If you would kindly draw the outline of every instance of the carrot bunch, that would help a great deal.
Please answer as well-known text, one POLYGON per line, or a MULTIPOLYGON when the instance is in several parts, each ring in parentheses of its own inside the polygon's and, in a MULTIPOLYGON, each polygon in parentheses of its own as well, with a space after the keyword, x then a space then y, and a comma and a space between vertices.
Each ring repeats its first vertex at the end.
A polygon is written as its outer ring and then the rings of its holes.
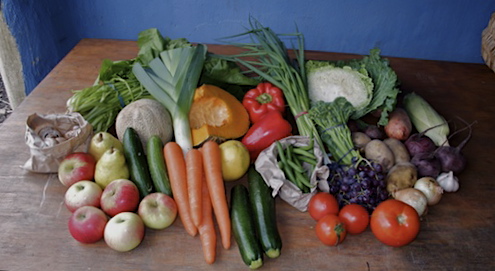
POLYGON ((180 146, 175 142, 169 142, 164 147, 164 155, 170 181, 172 192, 177 205, 180 219, 187 233, 192 236, 196 236, 199 231, 205 260, 210 264, 215 261, 216 251, 216 235, 212 213, 214 213, 218 226, 223 247, 226 249, 230 248, 231 242, 231 224, 226 194, 222 174, 220 149, 217 143, 213 141, 209 141, 204 143, 201 149, 191 149, 184 155, 180 146))

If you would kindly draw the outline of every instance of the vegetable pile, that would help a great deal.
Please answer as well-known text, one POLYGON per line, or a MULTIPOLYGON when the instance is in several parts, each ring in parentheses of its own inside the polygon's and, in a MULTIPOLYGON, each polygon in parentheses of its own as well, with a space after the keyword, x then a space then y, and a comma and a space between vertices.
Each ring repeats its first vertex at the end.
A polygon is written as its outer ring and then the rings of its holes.
POLYGON ((213 264, 216 258, 217 229, 223 249, 230 249, 232 234, 243 262, 252 269, 261 268, 265 257, 276 258, 283 252, 275 213, 277 192, 281 191, 294 202, 305 203, 309 214, 315 221, 315 236, 325 245, 334 246, 343 242, 348 234, 355 235, 362 233, 370 226, 372 233, 384 244, 397 247, 409 244, 418 234, 421 217, 426 215, 429 207, 439 203, 444 192, 456 192, 459 188, 458 176, 466 169, 467 161, 461 151, 471 137, 472 125, 450 134, 449 124, 426 100, 416 93, 408 93, 399 101, 399 81, 388 60, 380 56, 380 50, 376 48, 363 58, 345 61, 305 60, 303 33, 278 34, 251 17, 249 30, 222 40, 241 49, 239 54, 225 55, 209 53, 206 45, 189 43, 186 39, 166 39, 155 29, 144 30, 138 37, 139 52, 135 59, 113 62, 104 59, 96 85, 77 91, 67 103, 68 110, 79 112, 91 123, 101 142, 103 137, 113 137, 108 132, 117 118, 117 136, 109 150, 99 151, 94 180, 103 188, 116 179, 129 179, 134 183, 141 200, 156 192, 174 199, 178 216, 187 234, 193 237, 199 235, 206 263, 213 264), (226 178, 221 166, 228 159, 244 159, 246 167, 236 174, 239 179, 226 178), (277 167, 278 176, 257 163, 269 148, 276 149, 273 168, 277 167), (237 141, 230 146, 241 146, 244 157, 230 158, 219 145, 228 140, 237 141), (281 145, 282 140, 294 135, 301 136, 310 143, 306 146, 281 145), (470 132, 463 142, 456 147, 448 145, 450 137, 466 129, 470 132), (324 153, 321 175, 315 175, 318 161, 315 152, 316 147, 324 153), (295 40, 292 59, 282 38, 295 40), (234 183, 228 201, 226 181, 234 183), (231 42, 241 38, 249 38, 251 42, 231 42), (284 186, 290 186, 295 193, 284 192, 284 186), (272 182, 278 178, 285 180, 282 184, 272 182), (405 217, 404 223, 397 223, 398 217, 405 217))

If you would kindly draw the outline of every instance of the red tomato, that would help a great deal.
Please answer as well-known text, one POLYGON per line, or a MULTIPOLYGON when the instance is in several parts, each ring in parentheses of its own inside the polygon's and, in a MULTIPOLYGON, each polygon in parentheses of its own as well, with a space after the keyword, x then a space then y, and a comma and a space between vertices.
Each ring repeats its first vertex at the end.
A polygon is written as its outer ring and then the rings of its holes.
POLYGON ((346 229, 344 223, 340 220, 338 216, 334 214, 329 214, 318 220, 318 221, 315 227, 316 234, 320 241, 324 244, 328 246, 335 246, 344 241, 346 234, 346 229))
POLYGON ((332 194, 325 192, 318 192, 317 194, 313 195, 308 204, 308 211, 310 215, 313 219, 317 221, 323 217, 328 214, 332 214, 337 215, 339 211, 339 207, 338 203, 336 199, 332 194))
POLYGON ((370 226, 375 237, 383 243, 395 247, 399 247, 408 244, 414 240, 419 232, 420 228, 420 219, 418 214, 413 207, 403 202, 393 199, 389 199, 384 201, 377 206, 371 215, 370 226))
POLYGON ((364 232, 368 226, 370 220, 370 216, 367 210, 362 206, 358 204, 348 204, 343 207, 340 211, 338 217, 343 221, 346 226, 347 232, 351 234, 358 234, 364 232))

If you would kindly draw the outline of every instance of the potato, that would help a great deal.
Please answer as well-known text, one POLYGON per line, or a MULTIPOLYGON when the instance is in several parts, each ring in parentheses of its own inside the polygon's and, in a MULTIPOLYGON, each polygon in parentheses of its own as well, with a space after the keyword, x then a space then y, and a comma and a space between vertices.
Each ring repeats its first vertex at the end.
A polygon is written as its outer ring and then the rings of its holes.
POLYGON ((369 136, 362 132, 353 132, 351 135, 354 146, 360 150, 360 152, 363 152, 365 147, 371 140, 371 139, 369 136))
POLYGON ((388 123, 384 128, 385 132, 388 137, 393 138, 400 140, 406 140, 410 136, 412 129, 412 124, 408 114, 403 108, 399 108, 397 107, 390 113, 388 123))
POLYGON ((365 152, 365 157, 369 160, 374 161, 382 165, 384 171, 389 171, 395 163, 395 158, 393 153, 387 145, 381 140, 377 139, 373 139, 367 144, 366 144, 364 152, 365 152))
POLYGON ((413 187, 417 179, 417 169, 412 163, 408 162, 400 162, 392 167, 387 174, 386 178, 387 190, 390 193, 407 188, 413 187))
POLYGON ((400 140, 393 138, 388 138, 383 140, 384 143, 390 148, 394 155, 395 160, 395 164, 402 162, 409 162, 410 160, 410 156, 408 151, 404 144, 400 140))

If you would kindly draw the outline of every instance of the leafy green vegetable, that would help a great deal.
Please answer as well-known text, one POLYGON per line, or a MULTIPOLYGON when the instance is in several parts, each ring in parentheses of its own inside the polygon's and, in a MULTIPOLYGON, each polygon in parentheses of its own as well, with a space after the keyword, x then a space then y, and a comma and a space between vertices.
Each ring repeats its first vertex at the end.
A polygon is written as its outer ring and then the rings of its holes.
POLYGON ((73 90, 73 95, 67 102, 67 107, 70 112, 78 112, 92 125, 95 132, 106 131, 114 124, 116 116, 124 106, 136 100, 144 98, 152 98, 150 94, 143 88, 132 72, 130 67, 134 60, 113 62, 112 60, 104 59, 99 74, 94 85, 80 90, 73 90))
POLYGON ((352 139, 350 130, 347 125, 348 120, 355 111, 353 105, 343 97, 338 97, 331 102, 317 101, 311 108, 308 113, 309 117, 318 125, 318 129, 322 139, 333 158, 333 160, 339 164, 350 165, 353 163, 353 159, 362 160, 362 158, 358 150, 355 149, 352 139))
POLYGON ((214 85, 223 89, 235 96, 241 102, 246 91, 257 85, 260 81, 256 78, 246 76, 241 70, 239 66, 233 62, 216 57, 212 54, 208 54, 203 68, 203 72, 200 80, 200 84, 209 84, 214 85))
POLYGON ((78 90, 74 90, 73 95, 67 102, 68 109, 72 112, 78 112, 92 125, 95 132, 106 131, 114 124, 116 117, 122 108, 134 101, 144 98, 153 98, 141 84, 132 71, 132 67, 137 61, 145 65, 161 52, 168 48, 182 47, 188 47, 192 46, 184 39, 172 40, 168 38, 163 38, 157 29, 152 28, 139 33, 138 40, 139 51, 137 57, 133 59, 117 61, 112 61, 108 59, 103 59, 100 69, 99 74, 93 86, 78 90))
POLYGON ((310 99, 314 102, 319 100, 327 102, 331 102, 338 97, 345 97, 353 106, 355 111, 352 115, 360 116, 361 112, 366 110, 372 100, 373 92, 373 84, 372 80, 368 75, 367 69, 362 68, 354 69, 349 66, 337 67, 332 63, 325 61, 320 61, 310 60, 306 62, 306 67, 308 79, 308 90, 310 99))
POLYGON ((150 28, 139 33, 137 42, 139 47, 138 55, 137 58, 141 64, 146 65, 151 61, 157 57, 158 57, 160 53, 166 50, 177 48, 191 47, 192 45, 184 38, 175 39, 173 40, 167 37, 162 36, 158 29, 154 28, 150 28))
POLYGON ((370 54, 361 59, 354 59, 346 61, 327 61, 330 65, 334 65, 337 67, 343 67, 347 66, 359 71, 366 70, 373 83, 373 93, 371 101, 365 108, 356 111, 350 118, 357 119, 375 110, 380 109, 381 111, 381 116, 377 124, 383 126, 388 123, 388 114, 396 107, 397 97, 400 91, 398 88, 399 82, 396 73, 390 66, 388 60, 380 56, 380 49, 375 48, 370 50, 370 54))

